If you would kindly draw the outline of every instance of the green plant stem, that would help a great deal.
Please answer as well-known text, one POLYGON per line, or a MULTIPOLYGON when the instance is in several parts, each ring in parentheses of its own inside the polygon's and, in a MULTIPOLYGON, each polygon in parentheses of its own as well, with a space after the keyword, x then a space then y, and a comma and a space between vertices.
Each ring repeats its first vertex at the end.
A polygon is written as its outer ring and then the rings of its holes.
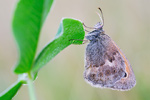
POLYGON ((29 91, 30 99, 31 100, 36 100, 35 92, 34 89, 33 80, 30 72, 28 72, 28 81, 27 82, 29 91))

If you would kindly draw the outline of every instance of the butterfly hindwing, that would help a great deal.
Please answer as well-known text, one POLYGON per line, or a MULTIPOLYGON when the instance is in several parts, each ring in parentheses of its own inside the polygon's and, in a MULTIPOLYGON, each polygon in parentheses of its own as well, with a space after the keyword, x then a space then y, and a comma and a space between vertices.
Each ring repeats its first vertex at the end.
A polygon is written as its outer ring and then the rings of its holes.
POLYGON ((121 88, 125 88, 126 87, 127 89, 132 87, 135 85, 130 86, 130 87, 125 86, 125 82, 128 83, 129 85, 130 81, 133 85, 134 84, 128 79, 131 76, 134 80, 135 79, 134 74, 132 75, 129 73, 128 73, 129 71, 132 72, 133 73, 132 69, 129 64, 125 57, 121 51, 117 46, 111 39, 109 36, 103 33, 101 34, 91 41, 90 42, 87 46, 86 51, 85 64, 85 68, 84 77, 87 82, 96 87, 112 88, 113 89, 121 90, 121 88), (128 82, 125 81, 127 78, 128 80, 128 82), (127 66, 128 64, 128 68, 127 66), (126 70, 130 70, 128 71, 126 70))

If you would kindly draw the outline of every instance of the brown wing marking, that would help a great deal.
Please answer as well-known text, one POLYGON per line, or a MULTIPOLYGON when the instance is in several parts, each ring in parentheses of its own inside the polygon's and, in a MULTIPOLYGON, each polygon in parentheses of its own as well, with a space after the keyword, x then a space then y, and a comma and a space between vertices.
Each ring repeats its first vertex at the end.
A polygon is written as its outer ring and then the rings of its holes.
POLYGON ((125 67, 126 65, 125 70, 128 72, 126 73, 130 73, 130 66, 126 58, 117 45, 113 42, 113 43, 116 47, 123 58, 125 62, 125 67))

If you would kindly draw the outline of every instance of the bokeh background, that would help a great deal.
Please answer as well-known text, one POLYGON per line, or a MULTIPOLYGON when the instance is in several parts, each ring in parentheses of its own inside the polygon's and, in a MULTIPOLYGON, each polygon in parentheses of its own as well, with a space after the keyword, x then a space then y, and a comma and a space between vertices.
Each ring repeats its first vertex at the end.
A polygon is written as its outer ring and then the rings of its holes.
MULTIPOLYGON (((38 75, 38 79, 34 82, 35 84, 36 95, 39 100, 150 100, 150 5, 150 0, 88 0, 55 0, 53 6, 49 15, 46 20, 43 28, 41 34, 38 48, 38 52, 54 37, 57 30, 59 26, 60 20, 64 17, 69 17, 81 20, 83 22, 88 26, 93 26, 100 20, 98 16, 95 12, 99 12, 97 8, 101 7, 103 11, 105 23, 104 28, 105 32, 114 40, 126 55, 131 64, 135 74, 137 82, 137 84, 132 90, 124 92, 107 89, 101 89, 92 87, 84 81, 83 77, 84 65, 84 60, 85 48, 87 44, 81 45, 72 45, 68 47, 57 55, 54 59, 41 69, 38 75)), ((18 54, 15 40, 14 40, 11 29, 11 21, 13 13, 17 0, 0 0, 0 93, 7 88, 17 80, 17 76, 13 72, 13 68, 18 58, 18 54)), ((25 84, 19 91, 13 100, 29 100, 28 88, 25 84)))

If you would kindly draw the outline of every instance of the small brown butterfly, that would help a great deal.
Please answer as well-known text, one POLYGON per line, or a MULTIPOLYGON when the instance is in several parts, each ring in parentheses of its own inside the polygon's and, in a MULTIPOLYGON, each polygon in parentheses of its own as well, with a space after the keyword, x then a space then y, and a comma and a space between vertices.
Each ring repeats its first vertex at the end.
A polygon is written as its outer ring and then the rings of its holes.
POLYGON ((101 22, 97 23, 95 26, 93 31, 88 33, 88 34, 86 37, 86 39, 90 41, 86 48, 85 61, 85 66, 84 77, 86 81, 90 84, 95 87, 106 88, 110 88, 114 90, 120 90, 125 91, 129 90, 135 86, 136 84, 135 76, 131 67, 128 61, 125 56, 119 48, 109 36, 105 34, 104 30, 103 29, 104 24, 102 23, 104 22, 102 10, 99 7, 99 11, 100 9, 102 15, 101 22))

